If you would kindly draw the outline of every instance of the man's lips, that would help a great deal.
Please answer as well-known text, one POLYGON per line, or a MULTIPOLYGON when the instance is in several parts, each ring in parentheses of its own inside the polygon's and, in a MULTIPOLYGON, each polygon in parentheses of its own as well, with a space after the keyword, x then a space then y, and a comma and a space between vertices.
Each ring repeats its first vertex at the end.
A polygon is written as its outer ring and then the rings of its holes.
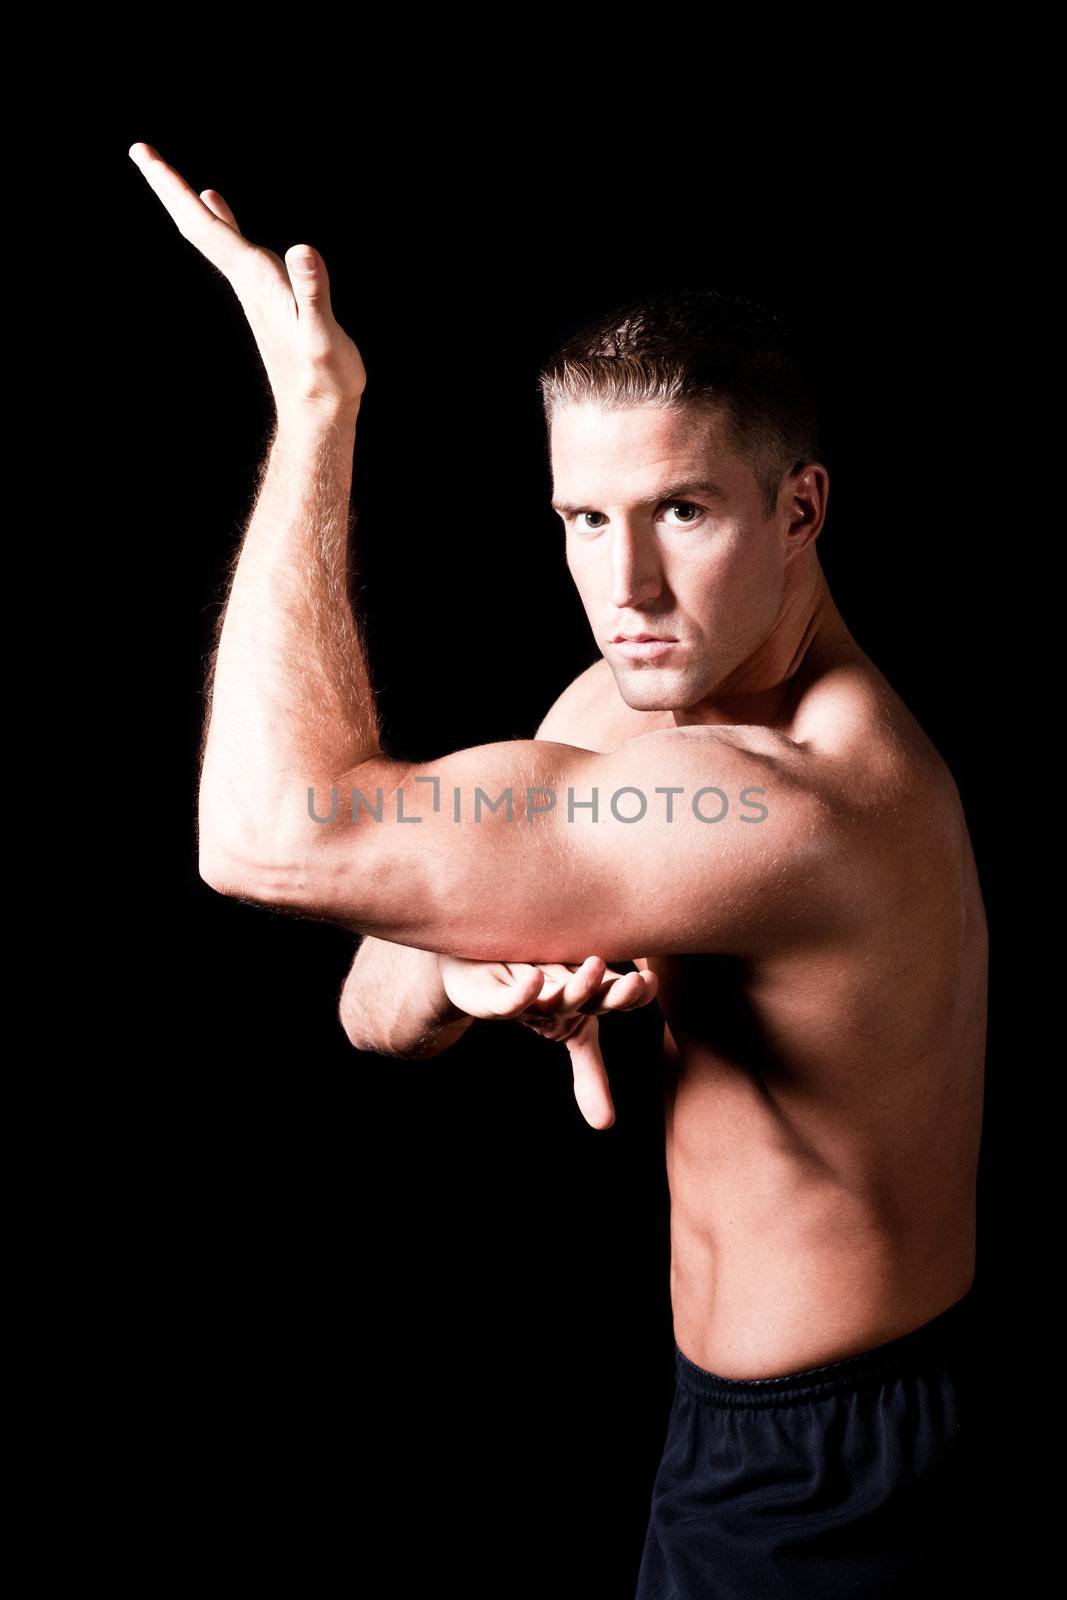
POLYGON ((664 655, 678 646, 678 641, 670 637, 642 634, 635 636, 617 636, 612 641, 613 646, 622 654, 632 659, 651 659, 664 655))

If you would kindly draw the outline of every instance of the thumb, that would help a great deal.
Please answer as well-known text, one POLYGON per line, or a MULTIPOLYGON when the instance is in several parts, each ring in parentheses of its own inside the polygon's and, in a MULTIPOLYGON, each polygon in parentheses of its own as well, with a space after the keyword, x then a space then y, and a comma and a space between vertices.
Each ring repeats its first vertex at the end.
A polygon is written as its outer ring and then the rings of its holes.
POLYGON ((571 1058, 575 1098, 584 1117, 591 1127, 601 1130, 611 1127, 616 1120, 607 1071, 599 1045, 599 1024, 596 1016, 589 1016, 589 1027, 583 1027, 565 1041, 571 1058))
POLYGON ((322 310, 329 308, 329 280, 324 261, 317 251, 309 245, 294 245, 286 252, 285 261, 293 291, 299 310, 322 310))

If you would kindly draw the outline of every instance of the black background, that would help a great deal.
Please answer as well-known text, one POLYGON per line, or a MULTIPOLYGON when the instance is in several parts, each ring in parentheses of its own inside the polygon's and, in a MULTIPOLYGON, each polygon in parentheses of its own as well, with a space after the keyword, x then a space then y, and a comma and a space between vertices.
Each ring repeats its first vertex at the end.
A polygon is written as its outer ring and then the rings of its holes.
POLYGON ((228 1575, 282 1574, 308 1588, 339 1561, 346 1582, 373 1553, 384 1557, 390 1592, 427 1593, 447 1573, 470 1595, 511 1592, 490 1576, 499 1550, 532 1590, 625 1600, 632 1591, 672 1387, 668 1220, 656 1007, 601 1023, 618 1118, 610 1132, 588 1129, 574 1104, 565 1050, 513 1025, 478 1024, 445 1056, 419 1064, 352 1052, 337 1021, 337 995, 357 945, 353 935, 221 898, 198 879, 195 848, 195 769, 204 663, 271 418, 265 376, 231 288, 181 236, 125 152, 145 138, 197 188, 219 188, 247 236, 279 251, 307 240, 326 258, 337 317, 360 345, 369 375, 356 449, 359 594, 388 752, 413 759, 532 732, 555 695, 597 654, 564 564, 561 526, 552 513, 535 371, 559 339, 593 315, 637 294, 702 282, 763 300, 795 321, 818 353, 830 514, 818 547, 832 593, 851 630, 941 749, 963 794, 992 935, 989 1053, 979 1204, 979 1281, 990 1347, 1006 1366, 1020 1336, 1008 1311, 1026 1291, 1022 1211, 1011 1180, 1025 1117, 1002 929, 1001 804, 989 778, 989 723, 1001 682, 988 642, 999 574, 975 554, 987 508, 975 476, 989 447, 989 385, 1008 359, 1012 328, 998 287, 1008 251, 984 226, 993 194, 1003 220, 1012 195, 975 135, 962 156, 890 145, 868 151, 860 179, 803 162, 793 171, 707 162, 698 175, 613 163, 607 144, 546 140, 527 149, 459 123, 408 160, 389 141, 258 123, 239 132, 146 106, 115 125, 107 178, 125 238, 121 484, 132 519, 118 616, 117 705, 136 741, 138 801, 153 823, 114 874, 126 897, 124 965, 129 1026, 141 1042, 139 1069, 110 1084, 115 1120, 135 1133, 96 1175, 106 1214, 96 1305, 105 1326, 121 1310, 114 1423, 159 1477, 161 1524, 184 1530, 169 1559, 194 1566, 205 1540, 228 1575))

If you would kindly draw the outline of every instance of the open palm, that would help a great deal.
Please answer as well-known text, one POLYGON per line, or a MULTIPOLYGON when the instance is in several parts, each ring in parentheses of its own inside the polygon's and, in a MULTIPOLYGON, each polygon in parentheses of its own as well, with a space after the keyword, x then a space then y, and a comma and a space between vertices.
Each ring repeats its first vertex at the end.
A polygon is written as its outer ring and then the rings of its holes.
POLYGON ((608 968, 601 957, 589 957, 581 964, 488 962, 441 955, 439 960, 442 982, 453 1005, 477 1018, 520 1021, 546 1038, 565 1043, 570 1053, 576 1101, 586 1121, 597 1130, 612 1126, 615 1116, 608 1077, 599 1042, 599 1015, 636 1009, 654 998, 659 981, 651 970, 622 974, 608 968))
POLYGON ((232 209, 216 189, 195 190, 151 145, 138 141, 128 152, 182 234, 230 283, 250 324, 271 388, 279 418, 311 409, 330 412, 357 409, 367 382, 366 371, 358 347, 334 318, 326 262, 312 245, 292 245, 283 258, 264 245, 255 244, 243 235, 232 209))

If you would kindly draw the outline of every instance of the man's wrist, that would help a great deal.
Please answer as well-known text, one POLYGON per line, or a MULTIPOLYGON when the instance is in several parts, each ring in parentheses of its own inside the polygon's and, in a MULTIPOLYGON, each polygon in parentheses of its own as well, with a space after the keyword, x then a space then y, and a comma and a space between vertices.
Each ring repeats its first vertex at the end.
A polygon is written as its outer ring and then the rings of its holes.
POLYGON ((354 432, 360 407, 358 402, 287 400, 275 404, 277 432, 281 435, 301 438, 312 437, 328 432, 354 432))

